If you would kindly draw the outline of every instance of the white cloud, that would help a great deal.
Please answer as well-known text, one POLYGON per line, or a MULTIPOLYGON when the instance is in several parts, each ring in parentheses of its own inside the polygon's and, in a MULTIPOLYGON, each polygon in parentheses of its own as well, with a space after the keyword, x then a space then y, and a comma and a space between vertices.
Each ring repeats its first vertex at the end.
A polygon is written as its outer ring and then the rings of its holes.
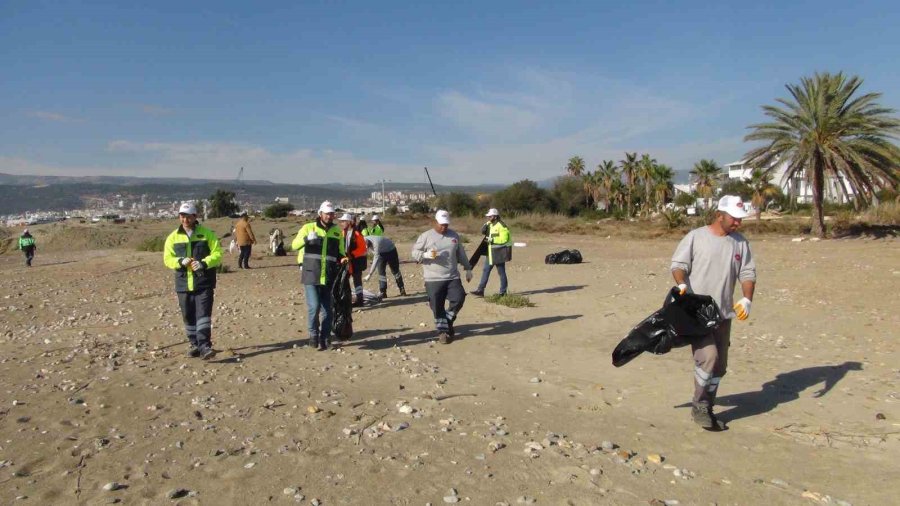
POLYGON ((78 122, 82 120, 62 114, 50 111, 30 111, 26 114, 31 117, 43 120, 57 122, 78 122))

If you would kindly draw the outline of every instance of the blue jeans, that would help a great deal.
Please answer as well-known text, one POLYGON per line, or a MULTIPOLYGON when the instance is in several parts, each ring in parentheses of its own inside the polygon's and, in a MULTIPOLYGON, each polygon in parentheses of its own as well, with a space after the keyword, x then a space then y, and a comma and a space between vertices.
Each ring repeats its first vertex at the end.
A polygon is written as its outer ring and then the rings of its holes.
POLYGON ((486 261, 484 262, 482 276, 478 286, 477 290, 483 292, 488 282, 491 270, 496 266, 500 279, 500 288, 499 293, 502 295, 507 293, 508 283, 505 267, 505 263, 495 265, 491 265, 486 261))
POLYGON ((330 287, 323 285, 304 285, 306 302, 308 311, 308 324, 309 338, 317 344, 326 344, 329 339, 331 331, 333 314, 332 307, 332 296, 330 287), (320 308, 322 314, 321 329, 319 323, 319 318, 320 308))

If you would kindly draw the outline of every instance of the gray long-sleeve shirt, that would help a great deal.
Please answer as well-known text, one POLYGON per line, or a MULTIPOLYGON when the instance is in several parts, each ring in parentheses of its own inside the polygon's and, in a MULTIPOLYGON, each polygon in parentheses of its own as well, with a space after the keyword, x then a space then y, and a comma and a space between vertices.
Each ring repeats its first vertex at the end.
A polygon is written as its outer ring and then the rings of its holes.
POLYGON ((716 236, 707 225, 691 231, 681 240, 672 257, 671 270, 681 269, 687 273, 687 282, 690 292, 711 296, 719 306, 722 316, 729 319, 736 317, 733 310, 735 285, 737 281, 756 281, 756 269, 748 241, 740 234, 735 232, 724 236, 716 236))
POLYGON ((472 269, 464 247, 458 235, 455 231, 448 229, 445 234, 441 234, 432 228, 419 236, 412 248, 412 258, 417 262, 423 265, 424 281, 439 281, 459 279, 457 264, 462 264, 467 271, 472 269), (437 251, 437 258, 432 259, 426 254, 433 249, 437 251))
POLYGON ((371 243, 373 247, 368 250, 373 251, 374 255, 369 273, 369 275, 376 272, 378 264, 384 261, 384 254, 385 254, 396 249, 396 247, 392 240, 384 236, 368 235, 370 236, 366 236, 366 241, 371 243))

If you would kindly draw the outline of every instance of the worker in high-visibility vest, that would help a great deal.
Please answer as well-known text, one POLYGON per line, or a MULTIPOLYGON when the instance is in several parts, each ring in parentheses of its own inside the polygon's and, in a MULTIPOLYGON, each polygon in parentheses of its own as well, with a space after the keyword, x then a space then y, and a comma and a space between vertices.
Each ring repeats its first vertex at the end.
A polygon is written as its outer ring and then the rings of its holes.
POLYGON ((339 264, 349 261, 345 256, 345 247, 340 228, 334 223, 335 209, 331 202, 325 201, 320 205, 316 221, 305 224, 298 232, 292 243, 292 250, 299 250, 298 259, 308 312, 309 345, 321 351, 329 348, 333 317, 332 289, 337 277, 339 264), (321 311, 322 318, 320 326, 319 315, 321 311))
POLYGON ((180 226, 167 237, 164 247, 163 260, 166 266, 174 271, 175 286, 186 332, 190 345, 188 357, 212 358, 216 353, 212 347, 211 336, 212 320, 211 320, 216 282, 216 267, 221 264, 222 252, 217 236, 212 230, 199 224, 197 220, 197 211, 194 203, 186 202, 179 207, 180 226))
POLYGON ((379 215, 375 214, 371 216, 372 225, 364 229, 361 233, 365 236, 373 235, 376 236, 383 236, 385 230, 379 215))
POLYGON ((481 228, 487 242, 488 257, 484 265, 480 282, 476 290, 470 292, 477 296, 483 296, 492 269, 496 266, 500 280, 499 296, 507 294, 508 284, 505 263, 512 259, 512 243, 509 229, 501 219, 497 209, 491 208, 485 216, 490 220, 481 228))
POLYGON ((25 256, 26 262, 26 266, 31 267, 36 249, 36 243, 34 237, 30 234, 28 229, 26 227, 18 240, 18 249, 22 250, 25 256))

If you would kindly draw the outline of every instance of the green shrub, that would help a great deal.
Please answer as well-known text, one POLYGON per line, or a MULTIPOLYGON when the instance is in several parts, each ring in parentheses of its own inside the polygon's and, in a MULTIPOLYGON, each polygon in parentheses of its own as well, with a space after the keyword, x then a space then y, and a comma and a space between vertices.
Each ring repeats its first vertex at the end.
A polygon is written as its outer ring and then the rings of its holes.
POLYGON ((154 252, 162 252, 164 249, 165 241, 164 237, 157 236, 155 237, 146 238, 140 243, 139 243, 136 249, 139 251, 154 252))
POLYGON ((289 203, 277 203, 272 205, 265 208, 263 212, 265 217, 271 219, 282 218, 287 217, 289 213, 296 209, 293 205, 289 203))
POLYGON ((496 294, 484 298, 488 302, 501 305, 512 308, 532 307, 536 306, 526 296, 515 294, 503 294, 505 295, 496 294))

